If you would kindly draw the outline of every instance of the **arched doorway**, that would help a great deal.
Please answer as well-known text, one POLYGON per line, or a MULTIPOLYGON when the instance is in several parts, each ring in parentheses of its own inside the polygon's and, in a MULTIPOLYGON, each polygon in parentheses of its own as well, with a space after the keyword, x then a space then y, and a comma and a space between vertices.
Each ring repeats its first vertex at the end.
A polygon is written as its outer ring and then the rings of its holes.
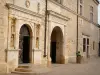
POLYGON ((19 50, 20 48, 19 55, 19 64, 24 63, 30 63, 30 59, 31 61, 30 57, 31 53, 30 55, 31 51, 30 53, 31 49, 30 51, 31 47, 30 49, 31 45, 31 30, 30 30, 28 25, 24 24, 21 28, 20 30, 19 41, 19 50))
POLYGON ((57 27, 54 28, 51 35, 51 49, 50 54, 52 64, 53 63, 61 63, 62 62, 63 50, 63 34, 61 28, 57 26, 57 27))

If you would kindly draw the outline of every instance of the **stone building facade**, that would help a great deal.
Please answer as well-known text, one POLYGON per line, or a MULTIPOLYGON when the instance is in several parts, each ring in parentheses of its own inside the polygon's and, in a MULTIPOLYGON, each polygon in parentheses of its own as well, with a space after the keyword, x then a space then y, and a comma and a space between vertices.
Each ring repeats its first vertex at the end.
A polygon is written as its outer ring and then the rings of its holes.
POLYGON ((19 64, 27 63, 34 64, 48 65, 52 63, 60 63, 64 64, 70 62, 76 62, 76 52, 77 50, 81 52, 81 55, 85 58, 91 57, 97 55, 98 55, 98 51, 99 47, 98 42, 99 44, 99 37, 98 18, 98 11, 97 9, 99 4, 97 0, 78 0, 78 3, 77 0, 47 0, 47 11, 48 9, 47 18, 46 37, 46 57, 42 57, 44 56, 44 46, 45 40, 44 42, 45 30, 45 0, 0 0, 0 72, 7 73, 8 73, 15 70, 14 69, 18 67, 19 64))

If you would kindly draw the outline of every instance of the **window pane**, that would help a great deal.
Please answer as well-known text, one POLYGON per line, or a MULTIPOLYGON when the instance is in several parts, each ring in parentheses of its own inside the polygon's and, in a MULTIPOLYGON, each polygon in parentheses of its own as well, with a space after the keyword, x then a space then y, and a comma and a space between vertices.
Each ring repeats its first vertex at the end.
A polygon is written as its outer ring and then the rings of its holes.
POLYGON ((89 45, 89 38, 87 38, 87 45, 89 45))
POLYGON ((87 46, 87 57, 89 57, 89 46, 87 46))
POLYGON ((87 51, 89 51, 89 46, 87 46, 87 51))
POLYGON ((83 39, 83 45, 87 44, 86 43, 86 39, 84 37, 83 39))
POLYGON ((83 38, 83 52, 87 51, 86 50, 86 40, 87 39, 83 38))
POLYGON ((84 46, 83 44, 83 52, 85 52, 86 48, 85 44, 84 46))

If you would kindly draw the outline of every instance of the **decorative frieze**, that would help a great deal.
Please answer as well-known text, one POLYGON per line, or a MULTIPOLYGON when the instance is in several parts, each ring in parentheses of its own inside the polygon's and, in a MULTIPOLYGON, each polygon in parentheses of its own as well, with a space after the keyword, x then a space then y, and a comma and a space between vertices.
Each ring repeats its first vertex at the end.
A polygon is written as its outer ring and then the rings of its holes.
POLYGON ((32 16, 40 18, 44 17, 44 15, 39 14, 33 11, 31 11, 27 9, 20 7, 9 3, 5 5, 10 9, 17 10, 19 13, 19 11, 24 13, 27 14, 31 15, 32 16))

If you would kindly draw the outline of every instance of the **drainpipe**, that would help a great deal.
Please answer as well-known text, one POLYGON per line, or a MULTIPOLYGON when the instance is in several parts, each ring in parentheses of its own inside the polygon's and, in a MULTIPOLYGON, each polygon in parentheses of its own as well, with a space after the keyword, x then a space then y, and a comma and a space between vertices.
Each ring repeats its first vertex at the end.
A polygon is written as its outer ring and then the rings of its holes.
POLYGON ((77 0, 77 36, 76 47, 76 52, 78 52, 78 9, 79 11, 78 7, 79 3, 78 5, 79 0, 77 0))
POLYGON ((47 26, 47 0, 45 0, 45 25, 44 38, 44 55, 42 56, 46 57, 47 56, 46 53, 46 38, 47 26))
POLYGON ((8 23, 7 34, 7 44, 6 55, 6 61, 8 64, 8 57, 7 59, 8 55, 8 51, 9 47, 8 49, 9 45, 8 47, 9 42, 8 44, 9 38, 9 7, 8 10, 8 23))

